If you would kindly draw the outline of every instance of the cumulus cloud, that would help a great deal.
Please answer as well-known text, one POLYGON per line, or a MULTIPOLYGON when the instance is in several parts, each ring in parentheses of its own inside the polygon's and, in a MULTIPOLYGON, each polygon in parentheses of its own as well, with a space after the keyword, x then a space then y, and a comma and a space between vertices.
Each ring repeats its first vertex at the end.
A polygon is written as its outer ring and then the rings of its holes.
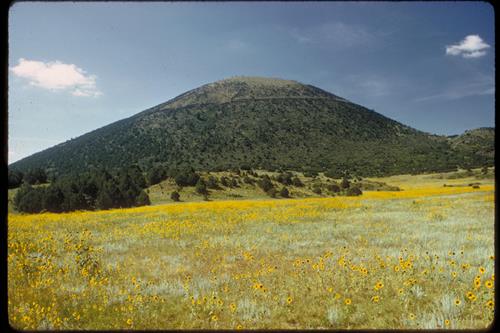
POLYGON ((477 58, 485 55, 487 49, 491 47, 485 42, 483 40, 479 35, 468 35, 458 44, 446 46, 446 54, 455 56, 460 55, 465 58, 477 58))
POLYGON ((53 91, 69 91, 73 96, 95 97, 103 94, 96 88, 96 76, 87 74, 87 72, 73 64, 66 64, 59 61, 51 62, 44 62, 24 59, 20 58, 17 65, 10 68, 13 74, 19 77, 27 79, 30 85, 53 91))

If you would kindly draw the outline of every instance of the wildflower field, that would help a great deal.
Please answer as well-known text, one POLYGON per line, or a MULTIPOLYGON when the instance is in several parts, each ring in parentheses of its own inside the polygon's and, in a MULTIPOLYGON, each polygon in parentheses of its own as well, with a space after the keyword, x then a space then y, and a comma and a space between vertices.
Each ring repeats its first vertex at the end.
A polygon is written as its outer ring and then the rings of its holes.
POLYGON ((8 309, 11 326, 20 329, 177 329, 200 328, 230 329, 268 328, 485 328, 492 322, 494 311, 494 189, 492 180, 476 189, 469 186, 443 187, 443 181, 429 178, 421 187, 409 176, 399 179, 400 192, 365 192, 360 197, 305 198, 175 203, 146 207, 107 211, 27 215, 10 212, 8 218, 8 309))

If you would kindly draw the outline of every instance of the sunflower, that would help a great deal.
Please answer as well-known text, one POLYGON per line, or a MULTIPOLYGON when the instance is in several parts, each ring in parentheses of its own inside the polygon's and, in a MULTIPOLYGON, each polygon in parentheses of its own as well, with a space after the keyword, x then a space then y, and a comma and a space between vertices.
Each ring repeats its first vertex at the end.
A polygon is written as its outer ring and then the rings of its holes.
POLYGON ((494 301, 492 300, 490 300, 486 302, 486 306, 490 308, 493 308, 494 306, 494 301))
POLYGON ((350 298, 346 298, 344 302, 346 305, 350 305, 352 302, 350 298))
POLYGON ((480 274, 484 274, 485 272, 485 268, 484 267, 480 267, 479 270, 480 274))
POLYGON ((371 298, 372 302, 377 303, 379 302, 380 298, 378 295, 376 295, 371 298))
POLYGON ((478 275, 474 280, 474 284, 476 288, 476 289, 480 287, 481 285, 481 279, 478 275))
POLYGON ((384 286, 384 284, 380 281, 376 283, 374 287, 375 290, 379 290, 383 288, 384 286))
POLYGON ((457 307, 458 306, 461 304, 461 300, 459 299, 455 299, 454 303, 457 307))
POLYGON ((476 299, 476 297, 474 293, 470 291, 466 293, 466 295, 469 300, 471 301, 475 301, 476 299))
POLYGON ((493 286, 493 281, 491 280, 487 280, 485 283, 485 287, 489 289, 491 289, 493 286))
POLYGON ((288 297, 286 301, 287 301, 288 304, 291 304, 293 301, 292 297, 288 297))

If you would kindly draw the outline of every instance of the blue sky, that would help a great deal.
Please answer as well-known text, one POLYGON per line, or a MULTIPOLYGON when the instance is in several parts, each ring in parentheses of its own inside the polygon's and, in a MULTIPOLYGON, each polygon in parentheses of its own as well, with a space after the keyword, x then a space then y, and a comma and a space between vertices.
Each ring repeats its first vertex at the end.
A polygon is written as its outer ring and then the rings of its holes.
POLYGON ((444 2, 428 3, 376 2, 216 3, 27 3, 16 3, 9 12, 9 163, 151 107, 201 85, 236 75, 277 77, 311 84, 374 110, 386 116, 426 132, 449 135, 484 126, 494 126, 494 54, 494 10, 489 4, 482 2, 444 2))

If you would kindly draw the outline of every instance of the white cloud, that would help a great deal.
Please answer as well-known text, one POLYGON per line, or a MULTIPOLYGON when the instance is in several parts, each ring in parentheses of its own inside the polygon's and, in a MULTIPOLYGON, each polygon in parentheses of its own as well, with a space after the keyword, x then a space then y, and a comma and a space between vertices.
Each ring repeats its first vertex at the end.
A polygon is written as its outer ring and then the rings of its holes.
POLYGON ((28 60, 20 57, 18 64, 10 69, 16 76, 27 79, 30 85, 53 91, 68 91, 75 96, 90 96, 95 97, 103 94, 96 87, 96 75, 89 75, 82 69, 73 64, 66 64, 59 61, 45 63, 40 61, 28 60))
POLYGON ((460 55, 465 58, 477 58, 486 55, 486 50, 491 47, 486 43, 483 40, 479 35, 468 35, 458 44, 446 46, 446 54, 451 55, 460 55))

